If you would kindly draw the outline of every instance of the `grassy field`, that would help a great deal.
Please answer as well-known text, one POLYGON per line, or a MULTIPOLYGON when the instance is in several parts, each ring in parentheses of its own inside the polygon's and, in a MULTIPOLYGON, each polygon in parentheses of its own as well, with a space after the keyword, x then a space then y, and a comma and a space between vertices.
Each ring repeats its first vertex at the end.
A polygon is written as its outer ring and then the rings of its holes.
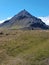
POLYGON ((48 29, 47 31, 43 30, 32 30, 28 31, 14 30, 0 30, 0 65, 49 65, 49 33, 48 29))

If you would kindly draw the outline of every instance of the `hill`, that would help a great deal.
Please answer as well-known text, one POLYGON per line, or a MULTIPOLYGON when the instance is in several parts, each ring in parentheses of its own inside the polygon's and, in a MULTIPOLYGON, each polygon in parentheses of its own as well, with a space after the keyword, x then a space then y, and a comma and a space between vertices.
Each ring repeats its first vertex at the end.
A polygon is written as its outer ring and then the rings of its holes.
POLYGON ((40 29, 49 29, 49 26, 48 26, 40 19, 36 17, 31 15, 29 12, 24 9, 25 10, 20 11, 17 15, 13 16, 11 19, 6 21, 0 25, 0 27, 4 28, 15 29, 24 29, 22 30, 26 29, 24 30, 28 29, 27 30, 40 29))
POLYGON ((14 30, 0 30, 0 65, 49 65, 49 33, 48 29, 47 31, 43 30, 32 30, 28 31, 14 30))

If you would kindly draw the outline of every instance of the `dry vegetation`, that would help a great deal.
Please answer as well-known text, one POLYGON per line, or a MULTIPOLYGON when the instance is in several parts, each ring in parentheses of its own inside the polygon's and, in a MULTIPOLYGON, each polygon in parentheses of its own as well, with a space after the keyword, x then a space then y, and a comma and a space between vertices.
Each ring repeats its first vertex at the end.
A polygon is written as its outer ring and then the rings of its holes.
POLYGON ((42 30, 44 31, 40 30, 33 30, 27 31, 13 30, 0 30, 0 65, 49 65, 49 31, 47 30, 48 31, 42 30))

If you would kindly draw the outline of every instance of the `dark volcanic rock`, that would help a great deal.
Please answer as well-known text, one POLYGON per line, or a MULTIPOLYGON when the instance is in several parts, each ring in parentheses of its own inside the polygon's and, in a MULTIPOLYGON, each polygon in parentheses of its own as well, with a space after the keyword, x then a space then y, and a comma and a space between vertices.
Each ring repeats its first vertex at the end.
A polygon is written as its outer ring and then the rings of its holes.
POLYGON ((10 20, 6 21, 3 24, 2 23, 0 27, 13 28, 16 27, 17 30, 17 27, 19 27, 19 29, 27 29, 30 30, 30 29, 49 29, 49 26, 47 26, 41 19, 38 18, 37 17, 33 16, 25 10, 25 9, 20 12, 9 20, 10 20), (19 26, 21 26, 19 27, 19 26), (21 28, 20 28, 21 27, 21 28))

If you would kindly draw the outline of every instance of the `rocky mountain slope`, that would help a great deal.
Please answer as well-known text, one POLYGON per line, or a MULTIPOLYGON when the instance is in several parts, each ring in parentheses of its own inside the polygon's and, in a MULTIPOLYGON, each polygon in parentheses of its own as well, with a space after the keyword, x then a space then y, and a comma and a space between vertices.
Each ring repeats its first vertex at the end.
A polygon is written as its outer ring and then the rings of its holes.
POLYGON ((24 9, 25 10, 23 10, 16 15, 11 18, 11 19, 6 21, 0 25, 0 27, 8 28, 13 29, 26 29, 24 30, 28 29, 32 29, 30 30, 35 29, 49 29, 49 26, 48 26, 40 19, 36 17, 31 15, 29 12, 24 9))

